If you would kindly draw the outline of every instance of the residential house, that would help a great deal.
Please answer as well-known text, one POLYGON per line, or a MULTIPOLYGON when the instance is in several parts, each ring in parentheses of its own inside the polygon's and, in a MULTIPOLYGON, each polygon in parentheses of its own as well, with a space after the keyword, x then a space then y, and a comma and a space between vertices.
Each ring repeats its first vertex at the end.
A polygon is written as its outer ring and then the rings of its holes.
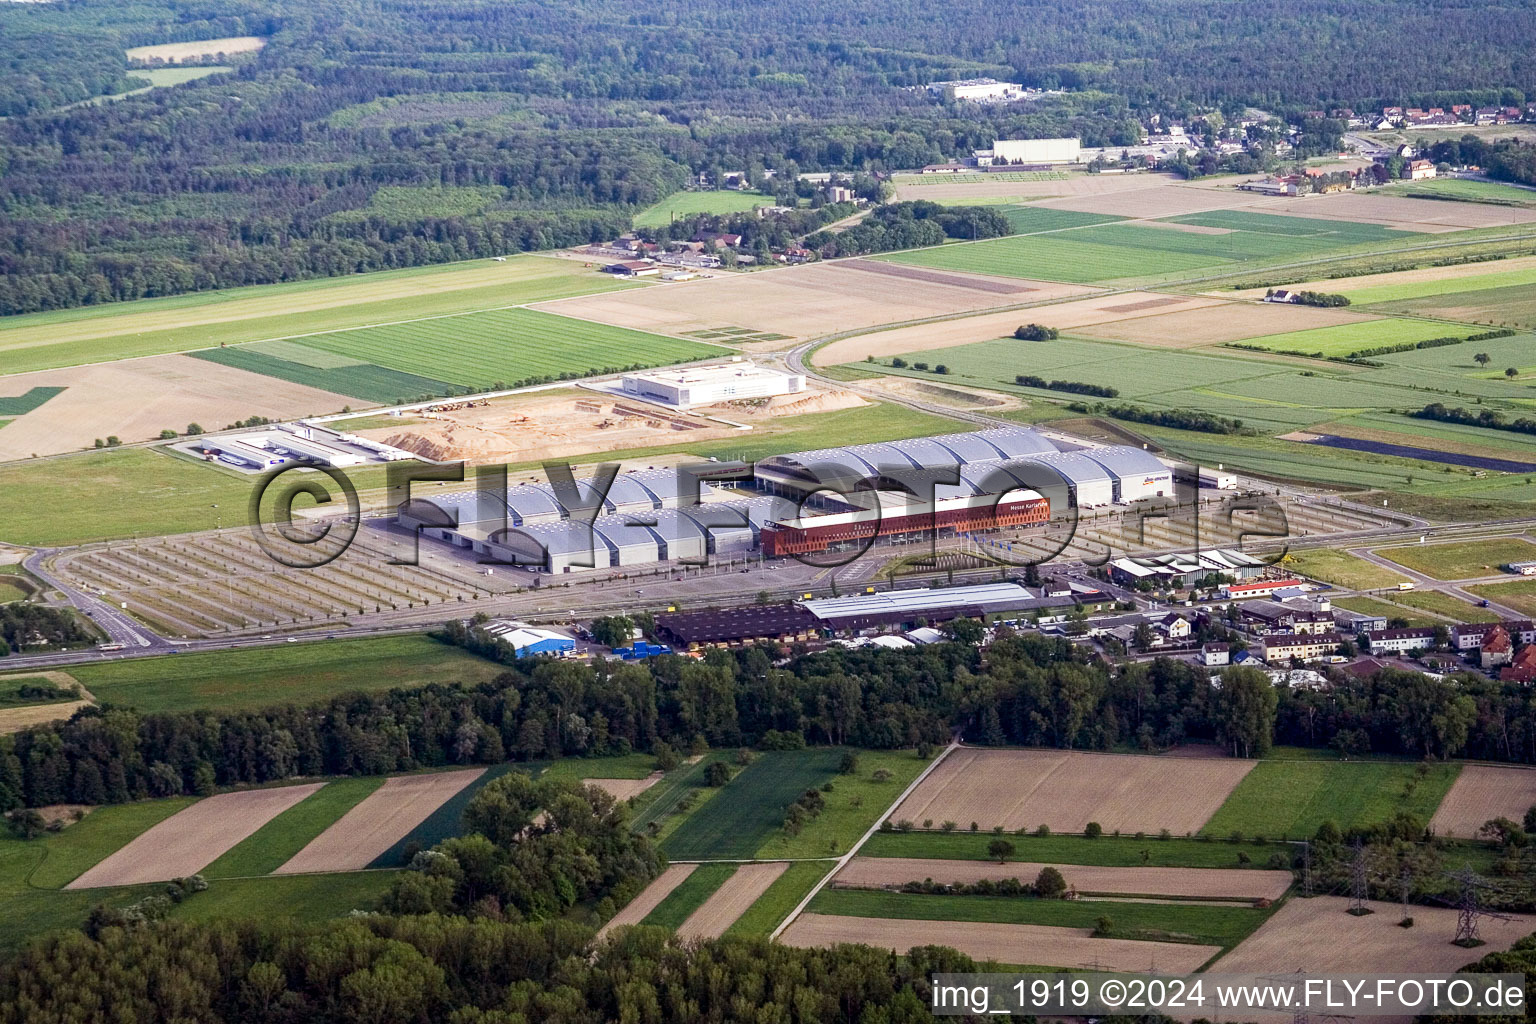
POLYGON ((1525 685, 1530 685, 1536 681, 1536 645, 1528 644, 1520 649, 1513 657, 1509 665, 1502 668, 1499 678, 1504 681, 1516 682, 1525 685))
POLYGON ((1238 619, 1240 627, 1245 631, 1256 635, 1290 633, 1318 634, 1333 631, 1334 621, 1331 612, 1322 611, 1306 606, 1271 600, 1261 599, 1246 602, 1238 607, 1238 619))
POLYGON ((1536 642, 1536 626, 1529 620, 1507 620, 1501 623, 1467 623, 1451 626, 1452 645, 1455 649, 1462 652, 1478 649, 1482 646, 1488 634, 1497 626, 1502 627, 1516 645, 1536 642))
POLYGON ((1485 672, 1512 663, 1514 651, 1509 633, 1500 625, 1495 625, 1484 637, 1480 650, 1480 664, 1485 672))
POLYGON ((1314 660, 1335 654, 1343 638, 1335 633, 1307 634, 1294 633, 1265 635, 1261 639, 1264 660, 1272 664, 1281 661, 1294 659, 1304 661, 1314 660))
POLYGON ((1175 613, 1170 612, 1154 623, 1154 629, 1164 634, 1171 640, 1181 640, 1187 638, 1191 632, 1191 625, 1189 621, 1175 613))
POLYGON ((1418 180, 1434 178, 1437 173, 1435 165, 1432 161, 1425 159, 1418 159, 1411 161, 1405 171, 1405 177, 1412 180, 1418 180))
POLYGON ((1491 106, 1478 108, 1475 115, 1475 123, 1481 125, 1494 124, 1499 116, 1502 112, 1500 108, 1491 106))
POLYGON ((1223 643, 1209 643, 1202 646, 1202 659, 1204 667, 1218 667, 1230 665, 1230 644, 1222 642, 1223 643))
POLYGON ((1425 627, 1395 629, 1371 630, 1365 634, 1367 644, 1372 654, 1391 653, 1399 653, 1430 650, 1434 645, 1434 629, 1425 627))

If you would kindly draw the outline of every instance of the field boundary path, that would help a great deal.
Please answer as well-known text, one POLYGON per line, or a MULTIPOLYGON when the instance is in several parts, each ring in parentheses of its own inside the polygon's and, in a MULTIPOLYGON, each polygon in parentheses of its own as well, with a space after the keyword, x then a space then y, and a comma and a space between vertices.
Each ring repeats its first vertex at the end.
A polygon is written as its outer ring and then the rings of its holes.
POLYGON ((962 745, 957 734, 951 742, 894 800, 877 818, 862 836, 844 855, 837 859, 831 870, 825 874, 769 936, 770 940, 776 940, 793 923, 828 882, 850 862, 858 851, 910 794, 941 764, 962 745))

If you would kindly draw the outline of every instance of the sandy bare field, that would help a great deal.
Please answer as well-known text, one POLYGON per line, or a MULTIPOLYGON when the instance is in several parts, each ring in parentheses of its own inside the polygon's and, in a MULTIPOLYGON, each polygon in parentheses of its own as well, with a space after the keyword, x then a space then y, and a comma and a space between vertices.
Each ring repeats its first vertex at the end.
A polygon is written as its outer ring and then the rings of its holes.
POLYGON ((1087 287, 1026 280, 1009 281, 1009 291, 995 291, 996 277, 943 272, 944 282, 862 270, 837 261, 740 275, 721 276, 630 291, 558 300, 533 305, 535 309, 659 333, 677 335, 731 324, 801 339, 936 316, 1049 300, 1094 291, 1087 287))
POLYGON ((1255 196, 1232 189, 1212 189, 1137 176, 1128 180, 1142 187, 1119 189, 1109 193, 1042 200, 1036 206, 1115 215, 1139 219, 1162 218, 1249 205, 1254 202, 1255 196))
MULTIPOLYGON (((1319 280, 1288 286, 1300 290, 1316 290, 1332 292, 1345 292, 1355 289, 1477 277, 1507 271, 1517 271, 1536 267, 1536 255, 1447 267, 1430 267, 1360 276, 1319 280)), ((1259 288, 1226 293, 1239 298, 1262 298, 1266 289, 1259 288)))
POLYGON ((670 865, 633 900, 606 923, 598 933, 598 939, 619 926, 639 924, 668 895, 699 866, 695 863, 670 865))
POLYGON ((928 351, 975 343, 1011 334, 1020 324, 1037 323, 1060 329, 1075 329, 1088 325, 1160 316, 1175 312, 1219 305, 1219 300, 1210 297, 1165 295, 1148 292, 1135 292, 1076 300, 1045 306, 990 313, 927 324, 921 324, 837 340, 815 351, 812 361, 822 366, 861 361, 872 354, 878 358, 918 351, 928 351))
POLYGON ((1256 762, 1231 759, 1173 758, 1035 750, 985 750, 966 748, 949 757, 893 813, 892 818, 919 823, 931 819, 936 826, 949 819, 965 827, 974 820, 984 831, 1000 825, 1009 830, 1046 824, 1052 831, 1080 833, 1091 820, 1108 830, 1156 832, 1164 827, 1177 834, 1199 830, 1256 762))
POLYGON ((781 934, 780 941, 795 947, 817 947, 845 943, 857 943, 890 949, 901 955, 920 944, 949 946, 980 960, 993 960, 1001 963, 1064 967, 1097 967, 1110 971, 1191 973, 1221 950, 1218 946, 1097 938, 1087 929, 1026 925, 885 919, 802 914, 781 934))
POLYGON ((65 888, 76 889, 137 884, 168 880, 195 874, 285 810, 317 791, 324 783, 317 783, 221 794, 203 799, 147 830, 75 879, 65 888))
POLYGON ((1127 321, 1118 321, 1086 327, 1077 332, 1087 337, 1125 341, 1170 348, 1191 348, 1292 331, 1362 322, 1377 317, 1334 309, 1272 303, 1236 303, 1171 312, 1127 321))
POLYGON ((902 183, 897 186, 897 198, 904 201, 925 199, 938 202, 981 199, 1002 199, 1015 198, 1026 201, 1044 198, 1091 196, 1147 189, 1156 186, 1171 186, 1181 180, 1171 175, 1091 175, 1073 174, 1065 179, 1028 182, 1006 181, 974 175, 964 178, 902 183))
POLYGON ((392 778, 355 806, 276 870, 276 874, 361 870, 386 851, 451 797, 484 773, 484 768, 392 778))
MULTIPOLYGON (((0 709, 0 735, 18 732, 31 726, 69 719, 76 711, 95 703, 95 698, 84 686, 66 672, 55 670, 44 670, 24 673, 11 679, 44 677, 58 687, 76 690, 81 699, 50 704, 30 705, 0 709)), ((0 685, 4 685, 8 680, 0 676, 0 685)))
MULTIPOLYGON (((1069 886, 1081 892, 1245 900, 1277 899, 1291 886, 1292 876, 1289 871, 1147 867, 1110 867, 1024 862, 997 863, 990 861, 856 857, 834 878, 835 885, 857 887, 896 887, 908 882, 930 880, 947 884, 1014 878, 1024 882, 1033 882, 1043 867, 1054 866, 1062 873, 1069 886)), ((1027 853, 1028 839, 1019 842, 1027 853)))
POLYGON ((1452 944, 1459 912, 1452 908, 1413 906, 1414 927, 1406 929, 1397 926, 1402 916, 1400 904, 1370 903, 1375 913, 1357 918, 1347 913, 1349 902, 1345 897, 1321 896, 1309 899, 1293 898, 1213 967, 1217 971, 1245 973, 1309 971, 1333 974, 1378 974, 1451 973, 1491 952, 1502 951, 1532 931, 1530 917, 1504 922, 1485 918, 1479 926, 1485 945, 1469 950, 1452 944))
POLYGON ((583 784, 600 788, 621 802, 643 793, 660 780, 665 773, 658 771, 642 779, 618 779, 592 778, 582 779, 583 784))
POLYGON ((691 914, 678 929, 678 937, 686 939, 720 937, 747 910, 788 867, 788 862, 743 864, 725 883, 691 914))
POLYGON ((1536 221, 1536 210, 1465 202, 1425 200, 1370 192, 1354 192, 1319 196, 1270 199, 1263 212, 1272 214, 1353 221, 1379 224, 1407 231, 1441 233, 1466 229, 1524 224, 1536 221))
POLYGON ((0 429, 0 461, 91 448, 95 439, 117 434, 125 443, 155 438, 167 427, 181 432, 192 421, 212 430, 254 414, 279 420, 337 411, 360 400, 183 355, 165 355, 38 371, 0 378, 0 394, 19 395, 39 386, 62 386, 67 389, 0 429))
POLYGON ((172 63, 224 54, 228 55, 250 52, 263 48, 266 43, 266 38, 255 36, 239 36, 197 41, 160 44, 129 48, 125 52, 129 60, 172 63))
POLYGON ((802 394, 778 396, 751 407, 720 404, 683 413, 597 391, 575 388, 495 399, 483 405, 403 417, 390 425, 365 428, 355 432, 440 462, 462 460, 475 464, 528 462, 739 436, 737 423, 759 427, 787 417, 865 406, 870 403, 853 392, 810 382, 802 394))
POLYGON ((1465 765, 1431 820, 1431 826, 1439 835, 1451 835, 1464 838, 1473 836, 1486 821, 1496 817, 1504 817, 1519 823, 1529 808, 1536 804, 1536 770, 1523 768, 1476 765, 1465 765))

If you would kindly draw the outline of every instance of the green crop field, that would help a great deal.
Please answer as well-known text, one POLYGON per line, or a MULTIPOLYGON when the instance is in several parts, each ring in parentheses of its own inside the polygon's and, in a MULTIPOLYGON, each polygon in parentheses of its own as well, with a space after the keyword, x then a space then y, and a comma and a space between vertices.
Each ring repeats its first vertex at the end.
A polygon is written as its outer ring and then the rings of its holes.
MULTIPOLYGON (((1368 305, 1459 293, 1536 284, 1536 265, 1515 269, 1490 269, 1483 274, 1438 278, 1430 277, 1417 281, 1346 288, 1344 292, 1354 305, 1368 305)), ((1493 268, 1500 266, 1497 261, 1487 265, 1493 268)))
POLYGON ((335 779, 328 782, 319 790, 275 817, 206 867, 202 872, 209 880, 267 875, 285 863, 349 810, 382 785, 384 776, 335 779))
POLYGON ((11 952, 30 939, 57 928, 76 928, 83 922, 91 907, 99 903, 115 907, 161 889, 157 886, 67 891, 61 887, 151 826, 193 803, 193 798, 171 798, 99 808, 60 831, 30 841, 13 838, 8 832, 0 834, 0 952, 11 952))
POLYGON ((446 682, 480 683, 501 674, 504 668, 454 647, 446 646, 418 633, 372 639, 321 641, 97 663, 73 667, 70 672, 101 700, 147 712, 216 708, 226 711, 288 703, 313 703, 341 693, 379 690, 446 682))
POLYGON ((1397 603, 1428 612, 1454 622, 1474 623, 1499 621, 1501 616, 1489 609, 1481 608, 1448 594, 1436 591, 1411 591, 1392 594, 1391 599, 1397 603))
POLYGON ((892 262, 948 270, 1073 283, 1087 283, 1192 270, 1223 262, 1218 259, 1171 252, 1154 252, 1076 241, 1076 231, 1039 235, 1017 235, 985 241, 940 246, 878 257, 892 262))
POLYGON ((332 392, 376 404, 389 405, 439 396, 454 390, 447 382, 397 371, 360 361, 338 367, 324 367, 276 356, 262 350, 263 344, 295 345, 291 341, 202 350, 190 353, 193 357, 289 382, 332 392))
POLYGON ((0 397, 0 417, 14 417, 23 415, 35 409, 66 389, 60 386, 49 386, 47 387, 32 387, 22 395, 9 397, 0 397))
MULTIPOLYGON (((1260 867, 1276 852, 1286 853, 1290 848, 1274 841, 1260 845, 1248 841, 1235 849, 1231 844, 1198 841, 1180 836, 1163 840, 1154 835, 1089 838, 1079 835, 1056 835, 1038 836, 1032 834, 1003 836, 1016 847, 1009 860, 1019 862, 1124 867, 1240 868, 1236 853, 1240 850, 1248 855, 1254 867, 1260 867)), ((859 856, 914 859, 995 860, 986 847, 997 837, 990 833, 926 831, 898 832, 877 832, 859 851, 859 856)))
POLYGON ((1371 307, 1372 311, 1438 317, 1518 329, 1536 326, 1536 290, 1527 284, 1514 284, 1499 287, 1442 293, 1419 298, 1380 303, 1371 307))
POLYGON ((0 319, 0 364, 7 373, 269 340, 438 315, 499 308, 642 285, 621 282, 569 260, 522 254, 500 263, 482 260, 295 282, 98 305, 0 319))
POLYGON ((1536 559, 1536 545, 1515 536, 1453 543, 1405 546, 1375 549, 1375 553, 1435 579, 1455 580, 1497 575, 1502 564, 1536 559))
POLYGON ((1385 822, 1403 810, 1427 823, 1459 773, 1460 764, 1422 765, 1427 774, 1420 776, 1421 766, 1413 763, 1263 760, 1241 781, 1201 832, 1221 839, 1237 831, 1250 838, 1259 834, 1269 838, 1309 839, 1325 820, 1345 829, 1385 822))
POLYGON ((1062 900, 1008 897, 915 894, 827 887, 817 894, 807 909, 812 913, 888 919, 1018 924, 1094 929, 1100 917, 1109 917, 1114 924, 1109 937, 1153 939, 1232 947, 1258 927, 1268 915, 1266 911, 1242 907, 1187 905, 1105 900, 1062 900))
POLYGON ((1362 590, 1394 588, 1407 577, 1342 551, 1327 549, 1297 550, 1288 554, 1283 564, 1286 568, 1316 579, 1349 589, 1362 590))
POLYGON ((1300 352, 1323 357, 1342 357, 1356 351, 1384 346, 1415 343, 1441 337, 1467 337, 1480 331, 1479 327, 1430 321, 1389 318, 1258 337, 1244 340, 1241 345, 1278 351, 1300 352))
POLYGON ((266 921, 287 917, 300 922, 314 922, 345 916, 355 910, 370 910, 393 883, 396 871, 368 871, 364 872, 229 879, 214 881, 208 890, 193 895, 174 907, 170 917, 187 920, 208 920, 216 918, 245 918, 266 921))
POLYGON ((1110 223, 1126 219, 1117 215, 1099 214, 1034 206, 1006 205, 999 210, 1006 218, 1015 234, 1029 234, 1110 223))
POLYGON ((1398 243, 1422 237, 1417 234, 1369 223, 1306 217, 1295 217, 1235 210, 1218 210, 1166 218, 1171 222, 1242 232, 1317 239, 1319 243, 1341 246, 1375 242, 1398 243))
POLYGON ((807 823, 799 835, 792 836, 778 830, 762 843, 755 856, 774 859, 839 855, 846 852, 880 817, 911 781, 917 777, 928 762, 917 757, 914 751, 858 751, 858 769, 851 775, 838 774, 833 780, 833 791, 825 794, 826 806, 822 813, 807 823), (891 777, 882 783, 872 777, 876 771, 887 771, 891 777))
POLYGON ((660 927, 674 931, 737 871, 739 865, 731 863, 701 864, 674 889, 643 919, 642 924, 660 927))
POLYGON ((662 850, 670 860, 749 859, 782 823, 788 806, 809 788, 816 788, 836 776, 842 750, 819 748, 800 751, 764 752, 738 773, 728 784, 690 816, 663 842, 662 850))
POLYGON ((833 867, 832 861, 799 861, 791 864, 768 888, 727 930, 726 935, 746 937, 767 937, 833 867))
POLYGON ((749 211, 757 207, 776 205, 774 197, 759 192, 728 190, 682 191, 673 194, 637 214, 633 222, 636 227, 657 227, 668 224, 674 219, 702 213, 724 215, 749 211))
MULTIPOLYGON (((81 699, 72 689, 62 687, 46 676, 0 676, 0 708, 20 707, 71 702, 81 699), (20 691, 23 686, 47 687, 62 692, 60 696, 43 698, 30 698, 21 696, 20 691)), ((9 582, 0 577, 0 604, 5 602, 4 586, 9 582)))
POLYGON ((1334 606, 1371 615, 1386 616, 1389 620, 1399 618, 1406 620, 1409 627, 1433 626, 1438 620, 1429 617, 1413 613, 1406 609, 1378 599, 1357 596, 1331 600, 1334 606))
POLYGON ((1536 190, 1495 182, 1452 178, 1437 178, 1413 182, 1401 186, 1401 194, 1416 198, 1489 202, 1501 205, 1536 205, 1536 190))
POLYGON ((1466 589, 1480 598, 1484 598, 1504 604, 1529 617, 1536 617, 1536 580, 1518 579, 1505 582, 1475 585, 1466 589))

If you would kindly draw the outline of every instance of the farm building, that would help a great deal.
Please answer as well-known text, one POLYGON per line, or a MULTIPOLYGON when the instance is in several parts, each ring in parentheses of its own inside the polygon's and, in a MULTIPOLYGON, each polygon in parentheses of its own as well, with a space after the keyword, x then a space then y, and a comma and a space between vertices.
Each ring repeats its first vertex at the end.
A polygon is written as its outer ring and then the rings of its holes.
POLYGON ((760 399, 804 392, 806 377, 760 367, 749 361, 734 361, 729 363, 624 374, 621 387, 625 393, 680 409, 739 400, 760 399))
POLYGON ((603 272, 620 277, 631 278, 656 275, 660 273, 660 269, 654 264, 646 261, 636 260, 628 260, 607 264, 602 268, 603 272))

